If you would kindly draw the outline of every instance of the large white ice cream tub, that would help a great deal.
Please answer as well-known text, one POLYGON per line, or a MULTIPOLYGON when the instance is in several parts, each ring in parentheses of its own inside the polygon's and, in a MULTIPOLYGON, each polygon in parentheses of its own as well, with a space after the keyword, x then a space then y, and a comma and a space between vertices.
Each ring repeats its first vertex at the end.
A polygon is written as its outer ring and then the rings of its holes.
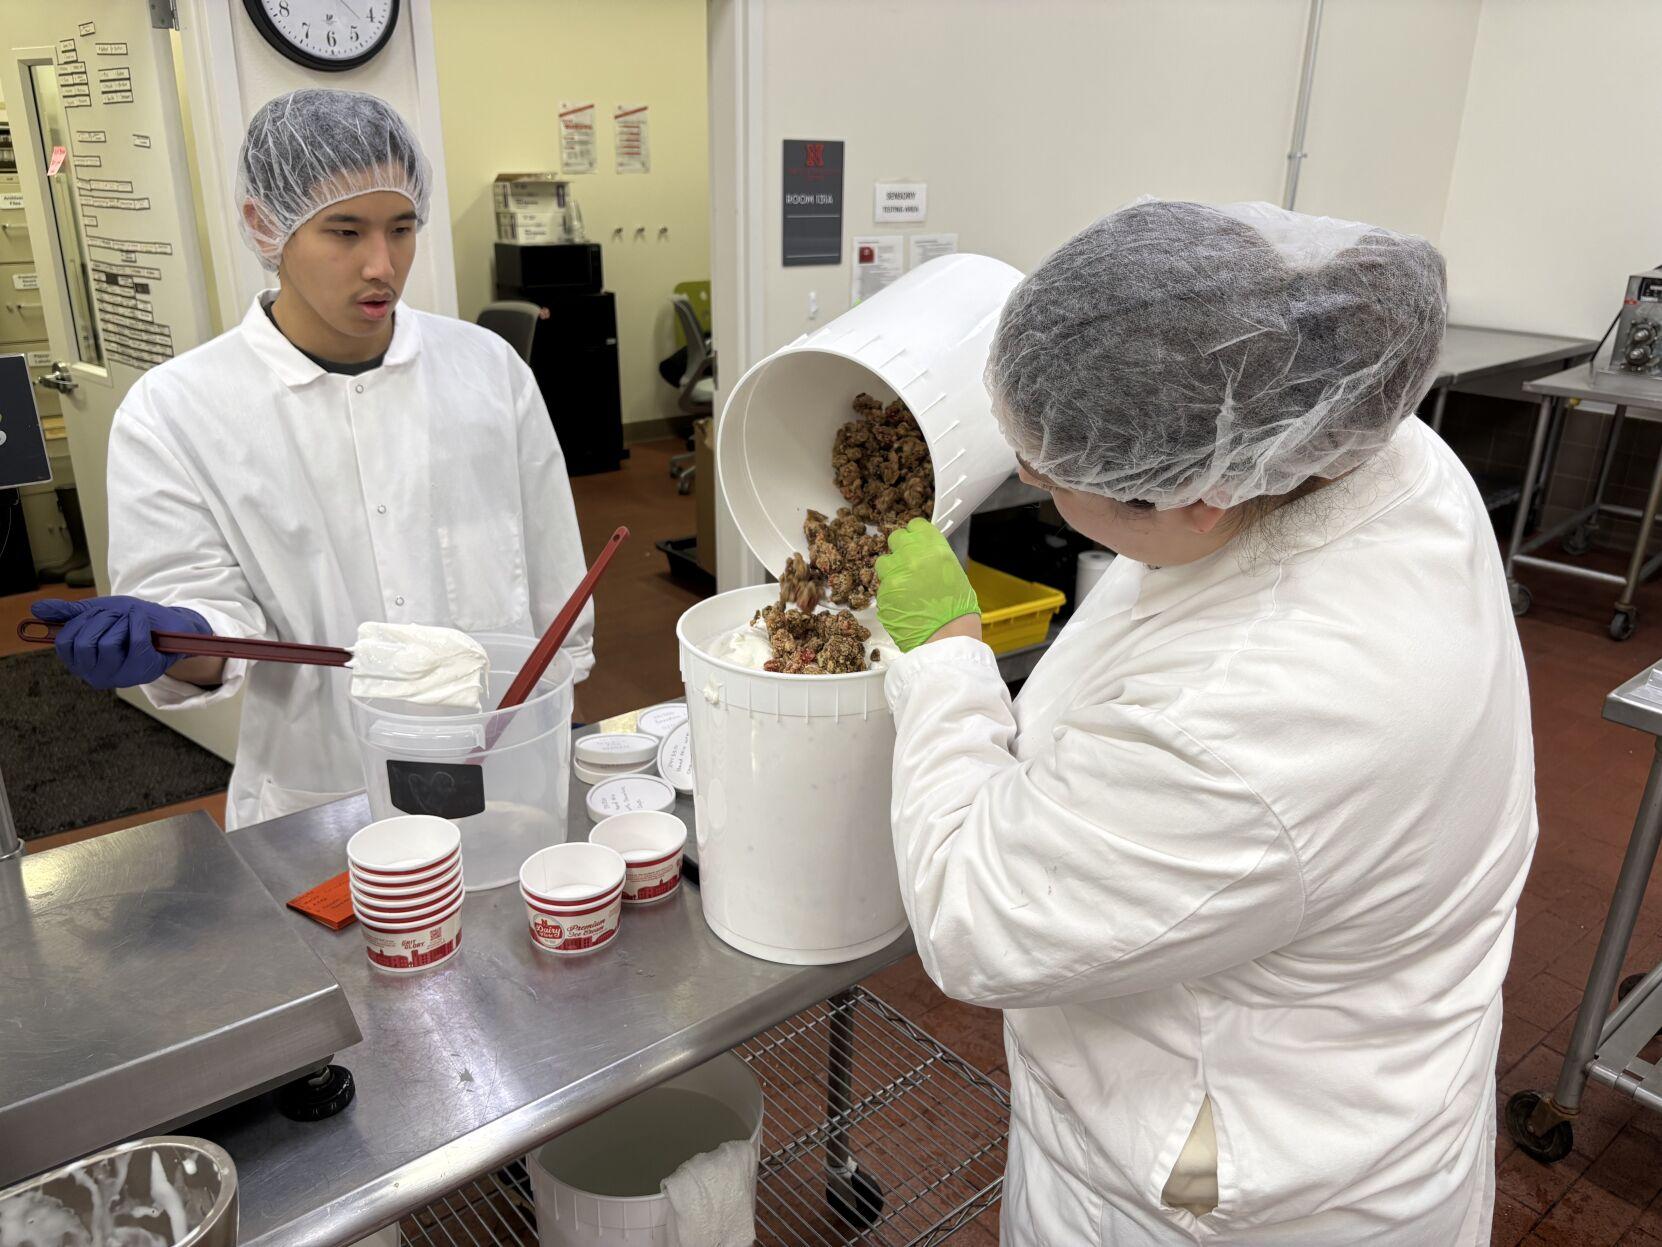
POLYGON ((693 745, 700 894, 706 922, 722 940, 756 957, 791 964, 828 964, 851 960, 884 948, 906 928, 890 835, 889 799, 894 727, 882 687, 883 669, 842 675, 792 676, 748 669, 710 656, 714 644, 778 596, 775 585, 730 591, 697 604, 682 615, 677 630, 693 745))
MULTIPOLYGON (((883 691, 885 668, 842 675, 796 676, 765 672, 714 657, 712 646, 778 597, 775 585, 725 592, 690 609, 679 620, 678 636, 693 742, 700 891, 707 923, 725 942, 753 955, 789 964, 827 964, 856 959, 888 945, 906 929, 889 825, 894 724, 883 691)), ((959 255, 931 261, 824 327, 769 356, 740 379, 717 427, 717 476, 744 540, 775 576, 804 544, 801 525, 809 508, 831 515, 843 504, 829 464, 836 430, 853 417, 852 400, 860 393, 907 402, 929 445, 936 486, 934 521, 950 532, 1014 471, 1014 456, 996 427, 982 379, 991 338, 1019 271, 987 256, 959 255)))

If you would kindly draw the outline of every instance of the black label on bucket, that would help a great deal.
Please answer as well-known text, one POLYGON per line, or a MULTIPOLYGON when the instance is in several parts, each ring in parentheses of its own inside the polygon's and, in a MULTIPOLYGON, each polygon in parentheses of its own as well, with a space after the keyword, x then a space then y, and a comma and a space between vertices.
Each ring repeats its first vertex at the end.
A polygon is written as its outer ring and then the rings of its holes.
POLYGON ((486 807, 482 767, 478 765, 431 763, 389 759, 387 767, 391 803, 404 813, 430 815, 450 819, 459 819, 482 813, 486 807))

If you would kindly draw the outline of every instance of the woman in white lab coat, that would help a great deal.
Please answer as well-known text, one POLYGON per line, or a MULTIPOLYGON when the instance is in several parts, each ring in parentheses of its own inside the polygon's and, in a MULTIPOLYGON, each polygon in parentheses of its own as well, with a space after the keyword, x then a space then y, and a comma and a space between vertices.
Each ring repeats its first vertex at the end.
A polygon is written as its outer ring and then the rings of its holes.
MULTIPOLYGON (((255 114, 242 150, 239 186, 245 236, 281 286, 258 296, 239 326, 140 377, 118 410, 108 449, 111 597, 37 604, 36 615, 64 624, 57 647, 67 665, 99 688, 140 686, 158 707, 202 707, 246 690, 226 817, 233 827, 284 815, 363 788, 343 672, 316 667, 172 657, 154 652, 149 633, 170 629, 350 646, 362 621, 438 624, 468 631, 534 635, 546 628, 585 571, 564 459, 534 376, 504 340, 473 325, 412 309, 399 300, 428 207, 431 170, 407 124, 380 99, 353 92, 306 89, 274 99, 255 114)), ((581 679, 592 666, 592 609, 586 609, 565 645, 581 679)))
POLYGON ((940 534, 921 521, 895 536, 880 569, 879 613, 907 653, 886 677, 897 726, 892 825, 902 888, 923 966, 949 996, 1003 1010, 1013 1106, 1003 1225, 1006 1244, 1451 1247, 1488 1243, 1493 1196, 1494 1074, 1515 907, 1536 838, 1525 672, 1490 523, 1467 471, 1412 412, 1433 377, 1446 314, 1442 260, 1426 241, 1266 207, 1143 202, 1109 216, 1062 247, 1016 290, 1003 314, 986 375, 996 411, 1030 481, 1050 490, 1067 521, 1120 554, 1012 702, 980 634, 974 596, 940 534))

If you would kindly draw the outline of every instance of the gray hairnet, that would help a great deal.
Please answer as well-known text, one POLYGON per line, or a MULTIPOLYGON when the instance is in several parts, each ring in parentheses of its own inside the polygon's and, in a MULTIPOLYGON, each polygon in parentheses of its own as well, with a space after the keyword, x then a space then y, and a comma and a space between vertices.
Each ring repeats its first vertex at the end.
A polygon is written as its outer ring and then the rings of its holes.
POLYGON ((243 214, 242 234, 268 270, 276 271, 283 247, 301 225, 331 204, 372 191, 393 191, 408 197, 416 210, 419 227, 428 221, 431 171, 415 136, 403 118, 384 101, 364 93, 306 87, 270 100, 252 117, 238 163, 237 203, 253 200, 258 210, 253 224, 243 214))
POLYGON ((1062 246, 1014 290, 1003 311, 985 375, 1004 434, 1031 470, 1066 488, 1169 508, 1201 500, 1223 508, 1255 497, 1287 493, 1311 478, 1339 476, 1376 453, 1425 394, 1433 378, 1447 317, 1443 257, 1425 240, 1351 222, 1296 214, 1265 204, 1212 205, 1143 200, 1103 218, 1062 246))

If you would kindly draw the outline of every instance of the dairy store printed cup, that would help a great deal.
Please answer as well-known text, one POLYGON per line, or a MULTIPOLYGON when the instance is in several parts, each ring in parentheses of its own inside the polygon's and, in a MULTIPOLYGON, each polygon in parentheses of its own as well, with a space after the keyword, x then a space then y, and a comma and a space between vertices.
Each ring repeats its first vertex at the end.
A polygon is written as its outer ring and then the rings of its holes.
POLYGON ((682 820, 668 813, 644 811, 616 815, 602 821, 589 834, 590 843, 611 848, 623 857, 626 867, 622 901, 629 904, 648 904, 667 898, 679 888, 687 829, 682 820))
POLYGON ((359 917, 359 925, 364 935, 368 959, 375 969, 391 973, 407 973, 441 964, 460 951, 462 902, 458 896, 451 909, 418 923, 395 922, 359 917))
POLYGON ((349 875, 349 885, 352 894, 365 900, 373 905, 400 904, 410 901, 441 896, 465 881, 461 865, 458 859, 439 874, 409 885, 383 885, 368 881, 354 872, 349 875))
POLYGON ((459 878, 441 890, 419 897, 380 899, 364 896, 355 886, 349 889, 354 911, 361 917, 367 916, 373 919, 412 920, 448 909, 465 893, 459 878))
POLYGON ((559 955, 570 956, 585 954, 597 950, 615 937, 620 922, 622 907, 622 891, 589 912, 550 912, 526 899, 527 918, 532 939, 538 949, 559 955))
POLYGON ((428 815, 407 815, 375 822, 355 833, 347 842, 347 856, 352 873, 388 882, 405 882, 431 874, 438 865, 460 854, 460 829, 453 822, 428 815))
POLYGON ((627 870, 623 857, 604 845, 569 843, 543 848, 525 861, 519 879, 531 937, 537 949, 563 955, 576 955, 593 951, 614 938, 620 918, 627 870))

